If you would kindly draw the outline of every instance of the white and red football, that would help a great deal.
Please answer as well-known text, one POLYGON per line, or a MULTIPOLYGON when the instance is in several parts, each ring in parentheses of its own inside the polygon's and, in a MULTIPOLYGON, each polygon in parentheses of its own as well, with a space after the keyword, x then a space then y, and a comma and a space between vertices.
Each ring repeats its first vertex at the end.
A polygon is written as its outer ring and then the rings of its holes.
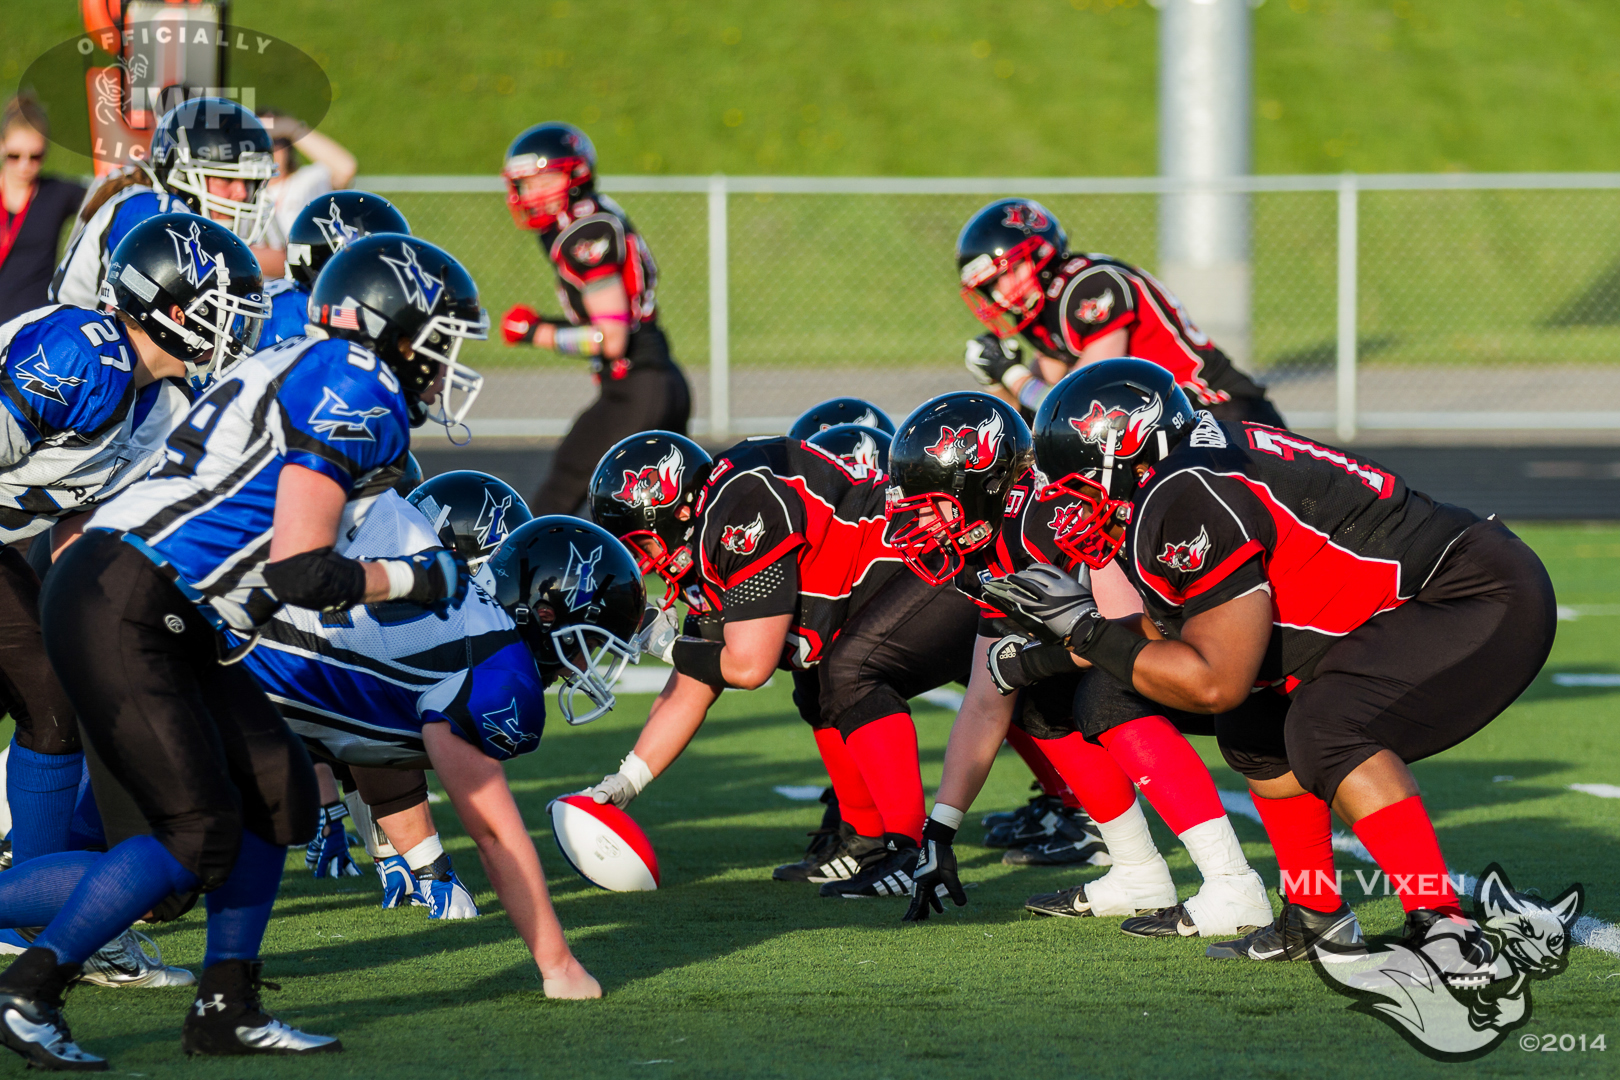
POLYGON ((616 892, 657 890, 659 882, 659 870, 655 852, 647 836, 626 812, 611 803, 599 804, 588 794, 573 794, 556 799, 550 805, 552 829, 559 850, 577 873, 598 887, 616 892))

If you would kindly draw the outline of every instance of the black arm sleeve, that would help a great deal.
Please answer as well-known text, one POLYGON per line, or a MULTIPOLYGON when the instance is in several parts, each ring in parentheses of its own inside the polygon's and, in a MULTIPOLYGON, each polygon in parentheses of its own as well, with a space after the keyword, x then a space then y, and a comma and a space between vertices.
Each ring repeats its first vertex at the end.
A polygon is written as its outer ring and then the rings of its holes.
POLYGON ((366 574, 360 562, 339 556, 332 547, 324 547, 266 564, 263 573, 266 583, 278 599, 293 606, 322 611, 344 610, 360 603, 364 597, 366 574))

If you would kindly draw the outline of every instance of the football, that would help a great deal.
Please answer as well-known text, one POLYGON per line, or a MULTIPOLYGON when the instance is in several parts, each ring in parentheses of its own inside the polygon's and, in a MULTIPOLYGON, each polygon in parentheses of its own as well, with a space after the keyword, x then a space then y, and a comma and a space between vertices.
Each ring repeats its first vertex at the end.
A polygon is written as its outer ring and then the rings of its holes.
POLYGON ((659 883, 659 870, 655 852, 645 833, 626 812, 611 803, 597 804, 590 795, 574 794, 554 800, 550 805, 552 829, 558 848, 575 871, 599 888, 617 892, 657 890, 659 883))

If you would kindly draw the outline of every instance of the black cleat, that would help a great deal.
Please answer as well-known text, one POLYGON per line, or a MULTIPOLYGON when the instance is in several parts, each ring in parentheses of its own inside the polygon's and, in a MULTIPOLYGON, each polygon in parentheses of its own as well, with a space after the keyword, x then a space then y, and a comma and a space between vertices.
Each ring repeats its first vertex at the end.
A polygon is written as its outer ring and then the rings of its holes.
POLYGON ((1038 794, 1023 807, 1007 815, 1005 819, 987 827, 983 843, 988 847, 1017 847, 1047 839, 1053 835, 1057 822, 1065 810, 1060 797, 1038 794))
POLYGON ((222 961, 204 969, 197 998, 183 1023, 181 1045, 187 1055, 224 1056, 257 1055, 302 1055, 342 1051, 343 1046, 336 1038, 311 1034, 292 1028, 264 1011, 260 997, 261 988, 280 990, 278 985, 261 979, 262 962, 222 961))
POLYGON ((845 832, 836 846, 818 855, 809 853, 800 862, 777 867, 772 874, 773 880, 817 884, 847 880, 855 876, 878 854, 887 852, 886 841, 881 838, 863 837, 856 834, 850 826, 844 824, 839 827, 845 832))
POLYGON ((1083 865, 1112 866, 1112 859, 1102 838, 1091 819, 1080 810, 1060 807, 1053 814, 1054 820, 1050 836, 1008 850, 1001 861, 1008 865, 1083 865))
MULTIPOLYGON (((981 825, 986 831, 1011 821, 1019 815, 1028 812, 1028 806, 1009 811, 996 812, 984 815, 981 819, 981 825)), ((1035 799, 1043 797, 1043 790, 1039 782, 1035 781, 1030 784, 1029 790, 1035 793, 1035 799)))
POLYGON ((1478 924, 1469 919, 1457 920, 1429 909, 1417 909, 1407 914, 1402 940, 1404 945, 1423 954, 1434 966, 1447 986, 1454 988, 1478 988, 1486 986, 1497 978, 1495 948, 1478 924))
POLYGON ((1318 960, 1329 963, 1359 960, 1367 955, 1356 915, 1344 903, 1334 912, 1321 913, 1285 900, 1282 911, 1271 925, 1259 928, 1239 939, 1213 943, 1206 950, 1206 956, 1213 959, 1249 959, 1263 961, 1318 960))
POLYGON ((829 882, 821 886, 820 895, 824 897, 840 897, 851 899, 874 897, 909 897, 914 890, 913 874, 919 851, 910 837, 891 835, 862 860, 862 870, 849 880, 829 882))
POLYGON ((76 1045, 62 1013, 63 993, 79 974, 79 964, 59 965, 55 953, 46 948, 30 947, 0 977, 0 1042, 24 1058, 30 1067, 51 1071, 105 1071, 110 1067, 106 1060, 86 1052, 76 1045))

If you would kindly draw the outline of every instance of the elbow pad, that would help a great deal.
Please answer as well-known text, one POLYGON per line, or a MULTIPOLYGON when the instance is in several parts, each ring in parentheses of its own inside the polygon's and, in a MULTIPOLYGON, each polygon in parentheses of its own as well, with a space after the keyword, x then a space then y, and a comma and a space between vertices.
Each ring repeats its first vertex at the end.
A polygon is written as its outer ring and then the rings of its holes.
POLYGON ((360 603, 365 595, 366 579, 364 568, 359 562, 345 558, 329 546, 298 554, 266 565, 263 574, 266 583, 278 599, 293 606, 323 611, 345 610, 360 603))

